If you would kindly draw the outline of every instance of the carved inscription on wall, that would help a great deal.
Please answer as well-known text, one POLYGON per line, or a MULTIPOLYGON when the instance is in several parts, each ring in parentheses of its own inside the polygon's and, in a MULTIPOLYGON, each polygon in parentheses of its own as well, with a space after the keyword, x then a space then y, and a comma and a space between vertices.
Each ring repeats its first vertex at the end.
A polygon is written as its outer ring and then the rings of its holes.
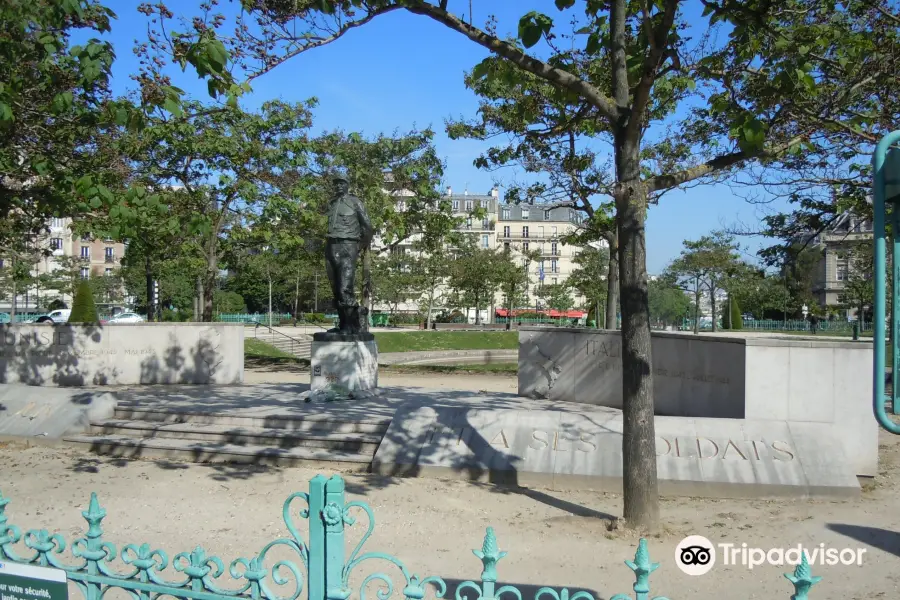
MULTIPOLYGON (((585 344, 585 355, 591 357, 600 357, 600 361, 595 368, 602 373, 618 373, 622 371, 621 358, 621 343, 613 340, 587 340, 585 344)), ((690 372, 682 369, 667 369, 655 367, 652 374, 656 377, 665 377, 685 380, 728 385, 730 381, 729 377, 711 373, 690 372)))
MULTIPOLYGON (((656 436, 656 452, 659 457, 702 460, 711 459, 745 461, 760 461, 770 456, 773 460, 788 462, 795 459, 795 452, 787 442, 777 440, 769 442, 752 440, 715 439, 704 437, 656 436)), ((599 435, 585 432, 565 432, 535 429, 531 432, 527 452, 575 452, 590 453, 607 450, 601 447, 599 435)), ((438 427, 432 430, 429 441, 433 441, 436 434, 452 435, 456 446, 467 446, 473 436, 482 435, 470 427, 454 428, 438 427)), ((512 433, 502 429, 484 440, 491 446, 502 452, 511 450, 512 433)))

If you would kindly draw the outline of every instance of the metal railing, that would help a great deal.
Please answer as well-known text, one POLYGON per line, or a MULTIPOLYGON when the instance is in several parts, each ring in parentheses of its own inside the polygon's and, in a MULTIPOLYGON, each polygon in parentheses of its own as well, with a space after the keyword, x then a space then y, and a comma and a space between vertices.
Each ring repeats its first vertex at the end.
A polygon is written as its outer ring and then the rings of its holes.
MULTIPOLYGON (((301 340, 288 335, 280 331, 274 329, 263 323, 256 323, 253 329, 253 338, 260 339, 259 333, 260 329, 267 331, 278 340, 287 340, 289 344, 289 350, 280 346, 275 346, 282 350, 286 350, 294 356, 298 356, 298 351, 302 348, 308 348, 310 345, 310 340, 301 340)), ((318 325, 308 325, 314 327, 324 330, 326 328, 318 325)), ((268 338, 267 341, 271 343, 272 338, 268 338)))
MULTIPOLYGON (((308 492, 294 492, 284 501, 281 512, 287 534, 269 542, 249 558, 239 557, 227 564, 218 557, 207 553, 201 545, 174 555, 170 563, 168 552, 145 544, 126 543, 119 546, 104 538, 102 523, 107 514, 100 505, 96 493, 92 493, 87 510, 81 512, 88 525, 84 534, 67 545, 64 535, 44 529, 23 530, 8 521, 4 508, 11 502, 0 494, 0 561, 58 569, 80 590, 85 600, 101 600, 111 587, 124 590, 133 598, 148 599, 166 597, 195 600, 298 600, 302 596, 311 600, 365 600, 370 583, 377 582, 377 598, 388 600, 396 589, 406 600, 422 600, 430 589, 435 597, 445 597, 448 586, 441 576, 418 577, 397 557, 378 551, 362 551, 377 525, 373 509, 365 501, 347 501, 345 480, 337 474, 328 479, 320 474, 311 479, 308 492), (347 553, 346 533, 363 514, 367 518, 361 540, 347 553), (309 521, 305 539, 300 530, 301 520, 309 521), (394 575, 376 570, 377 565, 391 568, 394 575), (293 506, 297 499, 306 504, 303 508, 293 506), (278 558, 268 556, 273 549, 279 550, 278 558), (71 560, 61 556, 70 547, 71 560)), ((482 572, 479 580, 467 580, 457 585, 454 596, 457 600, 467 597, 494 600, 508 594, 510 598, 524 599, 523 591, 514 585, 499 585, 498 564, 508 553, 500 550, 494 528, 488 526, 481 548, 473 551, 481 563, 482 572)), ((651 600, 650 575, 661 566, 650 559, 647 540, 641 537, 633 560, 623 561, 634 574, 633 595, 615 594, 609 600, 651 600)), ((810 588, 822 579, 811 574, 806 551, 792 573, 784 575, 795 588, 791 600, 808 600, 810 588)), ((596 600, 592 592, 544 587, 534 592, 533 600, 596 600)))
MULTIPOLYGON (((809 321, 797 319, 785 320, 757 320, 742 320, 741 329, 755 331, 771 331, 812 332, 812 325, 809 321)), ((821 320, 816 323, 815 331, 823 333, 852 334, 856 325, 859 325, 859 332, 872 332, 874 328, 873 322, 858 323, 844 320, 821 320)), ((699 330, 710 330, 712 326, 711 319, 701 319, 699 330)), ((694 319, 684 319, 682 323, 682 330, 693 330, 694 319)), ((717 318, 717 328, 721 329, 722 319, 717 318)))

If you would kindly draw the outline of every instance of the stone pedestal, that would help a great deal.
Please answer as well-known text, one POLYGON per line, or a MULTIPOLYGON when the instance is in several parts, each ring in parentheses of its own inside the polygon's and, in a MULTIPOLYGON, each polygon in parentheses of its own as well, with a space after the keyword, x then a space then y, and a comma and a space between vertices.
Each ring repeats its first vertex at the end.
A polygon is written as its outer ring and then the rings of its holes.
POLYGON ((311 390, 328 389, 344 389, 348 391, 375 390, 378 384, 378 349, 372 333, 346 334, 325 332, 314 334, 311 349, 311 390))

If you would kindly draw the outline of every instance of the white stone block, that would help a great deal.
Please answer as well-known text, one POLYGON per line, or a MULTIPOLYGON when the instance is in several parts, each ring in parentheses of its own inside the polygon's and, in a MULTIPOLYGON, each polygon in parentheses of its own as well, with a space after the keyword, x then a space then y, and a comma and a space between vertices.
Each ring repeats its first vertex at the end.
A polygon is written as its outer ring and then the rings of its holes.
POLYGON ((352 391, 376 389, 378 385, 378 353, 376 341, 313 341, 311 347, 311 389, 315 390, 335 386, 352 391))
POLYGON ((22 383, 41 386, 84 386, 158 384, 238 384, 243 382, 244 360, 244 326, 240 324, 214 323, 137 323, 133 324, 60 324, 56 325, 42 324, 0 325, 0 383, 22 383))

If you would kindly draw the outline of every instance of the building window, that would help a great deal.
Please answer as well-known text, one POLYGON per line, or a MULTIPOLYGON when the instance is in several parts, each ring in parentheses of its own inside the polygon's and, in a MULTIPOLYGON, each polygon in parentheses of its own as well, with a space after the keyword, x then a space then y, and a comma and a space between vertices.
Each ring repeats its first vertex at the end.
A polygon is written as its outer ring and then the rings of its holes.
POLYGON ((554 258, 552 259, 551 260, 551 272, 554 273, 558 273, 558 260, 554 258))
POLYGON ((489 235, 484 234, 486 235, 482 235, 482 248, 490 248, 489 235))
POLYGON ((82 267, 80 271, 81 278, 84 279, 88 279, 90 274, 90 269, 87 267, 82 267))
POLYGON ((556 241, 552 241, 554 242, 551 242, 551 254, 554 256, 558 256, 558 244, 556 241))
POLYGON ((544 238, 544 228, 545 227, 541 226, 539 227, 538 228, 538 237, 540 238, 544 238))
POLYGON ((63 229, 64 227, 64 219, 62 218, 52 218, 51 221, 51 228, 54 229, 63 229))
POLYGON ((459 202, 458 200, 454 200, 452 203, 453 212, 454 211, 458 211, 459 209, 459 202))
POLYGON ((88 246, 81 246, 80 253, 82 259, 89 259, 90 257, 90 247, 88 246))
POLYGON ((552 237, 556 237, 557 235, 557 226, 551 226, 551 235, 552 237))
POLYGON ((510 226, 504 226, 503 229, 503 236, 507 238, 511 237, 511 230, 510 226))
POLYGON ((472 219, 473 218, 469 217, 466 222, 466 227, 467 229, 471 229, 472 227, 472 219))
POLYGON ((405 201, 400 200, 397 204, 397 210, 400 212, 404 212, 406 209, 406 205, 405 201))
POLYGON ((509 242, 505 242, 504 245, 504 251, 507 251, 507 253, 510 249, 510 244, 509 242))
POLYGON ((527 226, 523 226, 522 229, 522 237, 524 238, 528 238, 529 236, 529 227, 527 226))
POLYGON ((91 241, 91 236, 90 232, 87 233, 82 235, 81 237, 81 241, 83 242, 87 242, 91 241))
POLYGON ((489 229, 490 227, 490 222, 488 218, 484 218, 482 222, 482 228, 485 229, 489 229))
POLYGON ((115 261, 115 257, 114 248, 112 247, 106 247, 105 250, 105 262, 113 262, 115 261))
POLYGON ((541 259, 539 265, 539 272, 543 273, 545 270, 545 260, 543 259, 541 259))
POLYGON ((549 210, 544 210, 544 219, 545 221, 549 221, 551 216, 551 211, 549 210))
POLYGON ((510 219, 510 209, 506 207, 505 206, 502 210, 502 217, 505 221, 506 220, 510 219))
POLYGON ((475 208, 480 208, 482 207, 482 203, 480 200, 476 200, 474 206, 475 204, 475 208))
POLYGON ((473 210, 473 201, 469 200, 467 200, 466 203, 466 210, 469 211, 473 210))
POLYGON ((530 211, 529 207, 525 206, 524 205, 521 209, 521 218, 524 220, 528 220, 530 215, 530 211))
POLYGON ((50 241, 50 249, 53 250, 58 250, 62 249, 62 238, 51 238, 50 241))
POLYGON ((106 277, 107 276, 111 276, 113 272, 113 269, 111 268, 106 268, 104 273, 106 277))
POLYGON ((529 244, 528 242, 524 242, 522 246, 523 253, 524 252, 528 252, 529 250, 529 244))
POLYGON ((838 265, 836 273, 836 279, 839 281, 846 281, 848 277, 848 270, 846 266, 842 266, 838 265))
POLYGON ((552 281, 552 285, 556 285, 558 284, 558 280, 557 278, 553 278, 552 281))

